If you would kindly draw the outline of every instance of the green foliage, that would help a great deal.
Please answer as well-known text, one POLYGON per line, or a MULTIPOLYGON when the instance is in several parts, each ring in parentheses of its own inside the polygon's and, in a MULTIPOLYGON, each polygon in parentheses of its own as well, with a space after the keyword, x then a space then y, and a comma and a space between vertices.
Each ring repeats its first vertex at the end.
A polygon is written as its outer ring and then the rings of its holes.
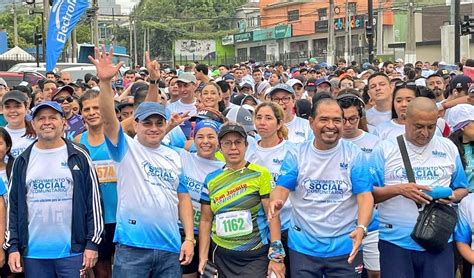
MULTIPOLYGON (((133 18, 136 19, 137 29, 137 42, 143 42, 143 30, 147 27, 150 31, 150 51, 152 56, 164 59, 172 57, 172 42, 178 39, 215 39, 230 34, 236 33, 238 30, 232 28, 237 20, 234 18, 236 8, 246 3, 246 0, 184 0, 180 1, 158 0, 142 0, 132 13, 133 18)), ((139 52, 138 57, 142 57, 142 47, 138 46, 139 52)))
MULTIPOLYGON (((34 47, 34 33, 36 26, 41 26, 41 19, 39 15, 35 16, 28 15, 27 9, 23 7, 17 5, 16 9, 18 32, 18 41, 19 47, 23 48, 34 47)), ((4 12, 0 13, 0 29, 6 30, 8 37, 8 47, 10 48, 14 46, 14 24, 13 13, 11 7, 4 10, 4 12)))

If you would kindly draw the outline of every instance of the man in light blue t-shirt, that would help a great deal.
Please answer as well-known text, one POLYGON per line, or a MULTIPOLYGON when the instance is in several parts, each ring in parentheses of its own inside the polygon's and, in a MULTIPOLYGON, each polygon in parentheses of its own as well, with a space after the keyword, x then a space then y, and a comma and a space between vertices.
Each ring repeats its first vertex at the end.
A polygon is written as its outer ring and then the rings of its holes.
MULTIPOLYGON (((359 147, 345 140, 341 140, 344 120, 342 110, 335 100, 325 98, 313 104, 312 114, 309 120, 315 139, 299 145, 294 152, 288 152, 280 169, 281 174, 277 181, 277 187, 272 191, 269 212, 272 245, 281 239, 278 213, 289 196, 293 206, 288 237, 291 277, 360 277, 363 269, 362 252, 359 250, 362 240, 367 235, 367 227, 370 222, 373 206, 372 188, 365 172, 365 156, 359 147)), ((269 255, 271 259, 269 269, 283 278, 283 265, 280 261, 281 254, 276 254, 272 249, 269 255)))
MULTIPOLYGON (((140 104, 134 112, 136 138, 131 138, 123 132, 115 115, 115 111, 111 81, 118 71, 122 63, 112 65, 112 48, 107 56, 103 48, 101 55, 96 51, 96 59, 89 58, 95 64, 100 82, 99 108, 102 116, 107 149, 115 165, 117 178, 117 200, 116 227, 114 240, 117 244, 113 267, 113 277, 181 277, 181 264, 186 265, 190 263, 193 257, 195 241, 193 227, 193 212, 191 198, 186 187, 179 183, 182 173, 181 160, 178 152, 160 143, 166 133, 168 116, 165 107, 156 102, 146 101, 140 104), (182 244, 178 224, 180 218, 186 238, 182 244)), ((159 63, 147 61, 147 67, 150 73, 150 83, 149 94, 157 95, 157 85, 160 74, 159 63)))
POLYGON ((432 100, 422 97, 418 97, 411 101, 407 109, 407 119, 403 136, 416 183, 408 182, 406 171, 396 138, 382 141, 373 150, 368 161, 369 172, 374 189, 374 201, 378 203, 379 221, 379 244, 381 277, 410 277, 433 278, 454 277, 454 256, 452 238, 448 241, 446 249, 438 252, 427 251, 412 239, 411 234, 416 223, 419 213, 417 205, 425 205, 434 200, 425 192, 436 190, 436 188, 451 188, 452 194, 449 198, 436 200, 442 203, 447 204, 458 202, 467 195, 467 181, 456 146, 448 139, 441 136, 434 136, 438 115, 438 109, 432 100))

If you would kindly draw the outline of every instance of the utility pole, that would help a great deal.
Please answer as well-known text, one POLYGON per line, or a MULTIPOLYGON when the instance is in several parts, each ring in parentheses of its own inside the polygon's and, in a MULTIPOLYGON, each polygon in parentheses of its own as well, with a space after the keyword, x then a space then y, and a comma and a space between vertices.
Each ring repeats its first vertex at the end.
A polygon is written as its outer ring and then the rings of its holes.
POLYGON ((134 52, 134 66, 138 65, 138 61, 137 44, 137 34, 136 25, 136 21, 133 21, 133 25, 134 41, 134 48, 133 46, 134 52))
MULTIPOLYGON (((144 29, 143 44, 143 60, 141 61, 145 61, 145 51, 147 51, 147 28, 144 29)), ((144 62, 141 63, 144 64, 144 62)))
POLYGON ((454 51, 455 51, 454 58, 454 63, 456 63, 460 62, 460 22, 461 24, 460 15, 460 0, 454 0, 454 51))
POLYGON ((133 37, 132 26, 133 23, 131 15, 129 17, 129 54, 130 58, 132 61, 130 65, 131 69, 132 67, 133 69, 135 60, 132 60, 133 41, 133 37))
POLYGON ((382 55, 383 53, 383 0, 379 0, 378 14, 377 19, 377 55, 382 55))
POLYGON ((373 64, 372 63, 374 58, 374 53, 373 36, 373 0, 368 0, 368 17, 366 29, 366 33, 369 27, 372 33, 372 34, 368 35, 367 37, 368 45, 369 59, 369 63, 373 64))
POLYGON ((334 48, 335 44, 334 39, 334 0, 329 0, 329 9, 328 30, 328 34, 327 55, 327 62, 329 66, 334 65, 334 55, 335 57, 334 48))
POLYGON ((345 33, 344 40, 345 38, 344 51, 344 57, 346 61, 349 61, 349 43, 350 37, 349 32, 350 28, 349 8, 348 0, 346 0, 345 3, 345 33))
POLYGON ((416 61, 416 47, 415 24, 415 4, 413 0, 408 0, 408 8, 407 25, 408 23, 407 29, 408 31, 406 39, 405 59, 405 63, 413 63, 413 65, 416 61))
POLYGON ((94 43, 96 48, 100 47, 99 46, 99 38, 98 19, 98 0, 93 0, 92 5, 93 12, 94 12, 92 20, 93 38, 94 43))
POLYGON ((46 36, 48 28, 49 19, 50 11, 49 0, 43 0, 43 14, 44 34, 42 35, 46 36))
POLYGON ((352 55, 352 23, 351 25, 352 17, 352 11, 353 10, 349 9, 348 13, 348 26, 349 24, 348 30, 349 46, 349 50, 348 52, 349 56, 349 60, 346 61, 349 63, 353 60, 352 55))
POLYGON ((75 27, 72 31, 71 35, 72 47, 72 62, 75 63, 77 62, 77 34, 76 29, 75 27))
POLYGON ((14 34, 14 46, 18 46, 18 31, 17 20, 16 5, 15 0, 14 0, 12 10, 13 16, 14 34))

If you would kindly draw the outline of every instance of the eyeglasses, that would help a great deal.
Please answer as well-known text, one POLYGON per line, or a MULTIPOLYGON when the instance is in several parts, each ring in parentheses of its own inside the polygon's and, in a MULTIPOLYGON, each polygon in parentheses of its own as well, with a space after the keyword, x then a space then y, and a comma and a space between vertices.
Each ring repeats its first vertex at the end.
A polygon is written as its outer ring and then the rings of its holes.
POLYGON ((343 123, 346 124, 348 122, 353 125, 357 123, 357 121, 361 118, 358 116, 353 116, 349 118, 345 118, 344 116, 343 121, 343 123))
POLYGON ((71 96, 69 96, 65 98, 58 98, 53 101, 55 101, 60 104, 61 104, 65 101, 69 102, 67 103, 72 103, 74 100, 75 99, 71 96))
POLYGON ((397 82, 395 85, 395 87, 396 89, 403 88, 416 89, 417 87, 416 83, 414 82, 397 82))
POLYGON ((276 97, 272 97, 271 100, 272 102, 276 103, 280 103, 280 101, 284 104, 288 104, 292 98, 293 97, 287 96, 280 98, 276 97))
POLYGON ((155 126, 159 128, 160 128, 166 125, 166 121, 164 120, 150 121, 152 120, 147 120, 139 122, 144 126, 142 127, 149 128, 153 128, 151 127, 155 126))
POLYGON ((243 140, 237 140, 233 141, 229 140, 225 140, 220 142, 221 147, 228 149, 232 147, 232 145, 235 145, 236 148, 239 148, 244 146, 245 145, 245 141, 243 140))

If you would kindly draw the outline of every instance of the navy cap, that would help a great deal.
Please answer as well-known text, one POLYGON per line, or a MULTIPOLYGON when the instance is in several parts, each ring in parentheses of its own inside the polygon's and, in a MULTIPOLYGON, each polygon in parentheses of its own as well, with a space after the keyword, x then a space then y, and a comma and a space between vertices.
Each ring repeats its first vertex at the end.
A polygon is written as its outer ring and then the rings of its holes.
POLYGON ((324 78, 321 78, 317 80, 316 81, 316 86, 319 86, 324 83, 329 84, 327 85, 331 86, 331 84, 327 78, 326 77, 322 77, 324 78))
POLYGON ((154 115, 158 115, 161 116, 167 120, 169 119, 167 111, 166 113, 166 108, 162 105, 156 102, 145 101, 140 104, 137 108, 134 113, 134 119, 139 121, 143 121, 144 120, 150 116, 154 115))
POLYGON ((450 82, 450 88, 451 90, 456 89, 461 90, 468 91, 468 90, 472 83, 472 79, 469 76, 465 75, 456 75, 450 82))
POLYGON ((33 118, 36 116, 39 111, 45 108, 51 108, 55 110, 57 112, 63 117, 64 117, 64 112, 62 108, 58 102, 54 101, 44 101, 33 107, 31 114, 33 118))
POLYGON ((235 77, 234 76, 230 74, 227 74, 223 76, 222 79, 224 81, 235 81, 235 77))
POLYGON ((282 91, 284 91, 293 95, 296 95, 295 90, 290 86, 284 83, 280 83, 271 88, 271 89, 268 93, 270 96, 277 92, 282 91))

